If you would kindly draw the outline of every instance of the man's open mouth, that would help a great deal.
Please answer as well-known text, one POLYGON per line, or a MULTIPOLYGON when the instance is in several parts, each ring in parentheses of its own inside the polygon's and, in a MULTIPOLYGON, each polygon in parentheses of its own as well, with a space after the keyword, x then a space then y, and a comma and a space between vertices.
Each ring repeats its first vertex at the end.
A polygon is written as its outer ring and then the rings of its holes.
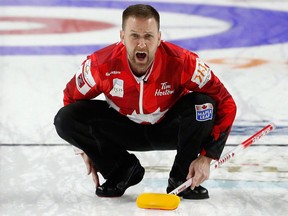
POLYGON ((147 56, 148 55, 144 52, 136 52, 136 58, 141 61, 145 60, 145 59, 147 56))

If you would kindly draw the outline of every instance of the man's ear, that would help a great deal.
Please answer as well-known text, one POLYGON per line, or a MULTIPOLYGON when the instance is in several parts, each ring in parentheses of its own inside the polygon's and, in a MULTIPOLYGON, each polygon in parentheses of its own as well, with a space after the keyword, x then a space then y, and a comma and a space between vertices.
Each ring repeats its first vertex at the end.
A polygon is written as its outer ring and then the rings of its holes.
POLYGON ((124 31, 122 30, 120 30, 120 39, 123 45, 125 45, 124 38, 124 31))
POLYGON ((158 36, 158 47, 160 45, 161 41, 161 31, 159 31, 158 36))

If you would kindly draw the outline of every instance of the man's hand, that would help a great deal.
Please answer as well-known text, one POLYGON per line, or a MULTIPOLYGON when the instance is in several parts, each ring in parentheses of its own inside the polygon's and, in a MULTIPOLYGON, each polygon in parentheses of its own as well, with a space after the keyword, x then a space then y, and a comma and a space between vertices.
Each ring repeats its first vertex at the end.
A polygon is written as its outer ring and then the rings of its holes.
POLYGON ((98 173, 97 175, 97 171, 94 167, 92 162, 89 158, 85 153, 82 153, 80 154, 84 161, 87 169, 87 175, 88 175, 92 174, 92 178, 94 183, 95 183, 96 188, 100 185, 99 178, 98 173))
POLYGON ((187 179, 193 178, 193 179, 191 187, 192 191, 195 187, 196 186, 198 186, 203 182, 209 178, 210 172, 210 163, 212 160, 212 159, 205 156, 200 155, 198 158, 191 162, 189 169, 188 176, 187 174, 187 179))

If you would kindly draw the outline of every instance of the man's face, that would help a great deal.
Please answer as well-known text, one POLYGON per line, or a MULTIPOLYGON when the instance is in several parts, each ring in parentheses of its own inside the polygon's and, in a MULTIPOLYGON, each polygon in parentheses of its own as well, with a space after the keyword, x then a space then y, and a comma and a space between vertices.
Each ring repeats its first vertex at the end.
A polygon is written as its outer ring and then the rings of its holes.
POLYGON ((152 18, 147 19, 143 18, 129 17, 125 23, 125 27, 120 33, 121 41, 125 46, 127 51, 129 63, 132 70, 135 75, 138 76, 144 75, 154 59, 157 48, 159 46, 161 38, 161 34, 158 30, 157 22, 152 18))

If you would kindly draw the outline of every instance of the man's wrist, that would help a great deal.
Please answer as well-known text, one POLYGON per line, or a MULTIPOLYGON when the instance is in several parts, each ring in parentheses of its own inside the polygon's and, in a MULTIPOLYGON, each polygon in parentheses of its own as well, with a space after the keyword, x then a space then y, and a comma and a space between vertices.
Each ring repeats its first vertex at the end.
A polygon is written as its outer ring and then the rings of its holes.
POLYGON ((202 157, 200 158, 206 161, 210 164, 213 159, 213 158, 208 157, 204 155, 200 155, 199 157, 202 157))

